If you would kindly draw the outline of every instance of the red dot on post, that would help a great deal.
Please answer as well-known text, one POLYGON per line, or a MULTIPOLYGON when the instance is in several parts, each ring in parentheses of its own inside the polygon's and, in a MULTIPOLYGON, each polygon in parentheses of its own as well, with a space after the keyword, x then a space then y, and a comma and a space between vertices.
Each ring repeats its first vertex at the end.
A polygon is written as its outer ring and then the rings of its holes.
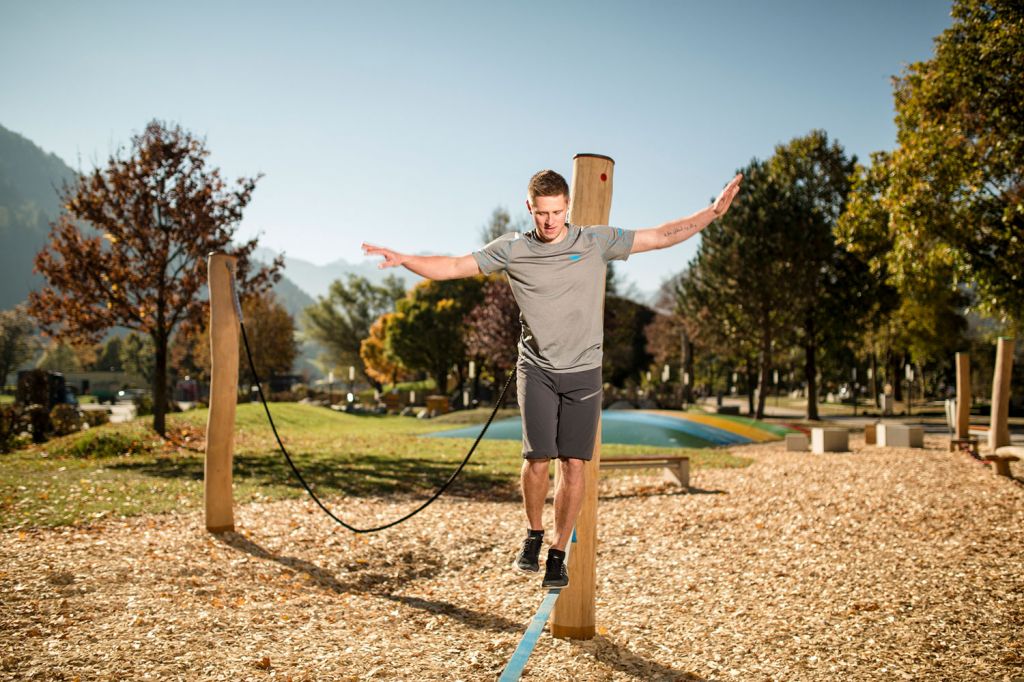
POLYGON ((603 173, 600 176, 600 180, 603 182, 607 180, 607 174, 603 173))

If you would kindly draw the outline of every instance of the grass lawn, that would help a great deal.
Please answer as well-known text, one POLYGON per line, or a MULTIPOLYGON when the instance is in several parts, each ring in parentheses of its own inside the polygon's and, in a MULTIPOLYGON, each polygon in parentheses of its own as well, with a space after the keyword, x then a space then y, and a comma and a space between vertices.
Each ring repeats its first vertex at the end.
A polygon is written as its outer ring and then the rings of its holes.
MULTIPOLYGON (((160 440, 149 428, 149 417, 124 424, 112 424, 0 456, 0 528, 23 528, 87 523, 107 516, 122 516, 201 508, 203 501, 204 434, 207 410, 168 415, 169 441, 160 440)), ((270 407, 281 437, 304 477, 322 497, 382 495, 404 496, 414 501, 425 497, 443 483, 461 460, 472 441, 421 437, 427 433, 448 428, 468 417, 463 413, 428 421, 401 417, 355 416, 295 403, 273 403, 270 407)), ((306 494, 283 461, 260 404, 241 404, 237 409, 234 467, 235 499, 237 503, 282 499, 306 494)), ((514 441, 482 440, 468 466, 446 494, 496 499, 517 499, 520 444, 514 441)), ((751 460, 732 456, 726 450, 687 450, 604 444, 601 452, 606 455, 688 453, 693 467, 746 467, 751 460)), ((481 424, 488 412, 476 410, 481 424)))

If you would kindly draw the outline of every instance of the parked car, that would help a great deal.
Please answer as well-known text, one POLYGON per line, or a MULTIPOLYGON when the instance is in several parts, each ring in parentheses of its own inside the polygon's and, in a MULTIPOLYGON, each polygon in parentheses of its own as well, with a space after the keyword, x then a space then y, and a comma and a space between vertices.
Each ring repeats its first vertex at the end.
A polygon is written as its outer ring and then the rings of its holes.
POLYGON ((149 391, 145 389, 133 388, 118 390, 117 397, 117 402, 128 402, 133 403, 137 400, 145 397, 149 395, 149 391))

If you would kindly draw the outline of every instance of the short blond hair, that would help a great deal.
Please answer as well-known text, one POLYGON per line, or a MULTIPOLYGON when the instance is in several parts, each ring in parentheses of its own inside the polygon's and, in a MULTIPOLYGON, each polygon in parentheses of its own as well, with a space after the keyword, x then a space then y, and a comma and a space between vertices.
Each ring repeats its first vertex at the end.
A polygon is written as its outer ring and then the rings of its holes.
POLYGON ((528 186, 528 198, 532 204, 537 197, 558 196, 565 196, 567 201, 569 197, 569 188, 567 183, 563 176, 552 170, 542 170, 533 175, 530 180, 528 186))

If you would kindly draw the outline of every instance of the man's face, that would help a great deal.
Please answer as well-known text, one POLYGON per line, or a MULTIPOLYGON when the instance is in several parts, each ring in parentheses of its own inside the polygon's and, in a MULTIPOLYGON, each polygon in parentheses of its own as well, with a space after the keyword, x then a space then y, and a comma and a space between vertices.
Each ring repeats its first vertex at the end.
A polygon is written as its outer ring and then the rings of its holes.
POLYGON ((539 240, 546 243, 554 243, 560 241, 564 238, 566 231, 565 221, 567 216, 568 198, 562 194, 557 196, 541 196, 535 197, 532 203, 527 199, 527 207, 531 214, 536 228, 536 234, 539 240))

